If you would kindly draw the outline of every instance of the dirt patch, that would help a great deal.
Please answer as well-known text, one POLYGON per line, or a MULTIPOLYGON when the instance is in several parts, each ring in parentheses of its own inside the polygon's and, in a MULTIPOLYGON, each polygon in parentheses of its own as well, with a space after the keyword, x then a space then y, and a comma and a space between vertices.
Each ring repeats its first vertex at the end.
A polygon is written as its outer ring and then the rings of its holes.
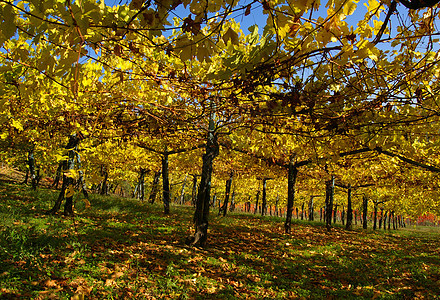
MULTIPOLYGON (((23 183, 25 179, 26 175, 26 173, 18 170, 2 163, 0 163, 0 181, 8 182, 13 183, 23 183)), ((51 178, 42 178, 40 181, 39 185, 42 186, 46 187, 50 187, 53 181, 51 178)), ((28 184, 30 184, 30 180, 28 180, 28 184)))
POLYGON ((4 165, 0 165, 0 180, 2 181, 15 182, 13 183, 23 182, 25 178, 25 173, 12 168, 10 166, 4 165))

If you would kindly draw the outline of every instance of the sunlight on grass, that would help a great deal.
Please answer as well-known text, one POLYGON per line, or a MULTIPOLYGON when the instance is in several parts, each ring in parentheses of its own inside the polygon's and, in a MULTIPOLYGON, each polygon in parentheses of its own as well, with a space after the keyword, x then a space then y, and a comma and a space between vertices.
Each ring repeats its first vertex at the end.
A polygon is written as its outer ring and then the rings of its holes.
POLYGON ((323 299, 329 298, 346 299, 391 299, 412 298, 423 295, 431 299, 440 293, 439 287, 440 261, 438 254, 440 250, 439 233, 426 227, 422 233, 412 230, 378 232, 357 230, 348 232, 337 226, 328 234, 320 222, 294 222, 292 234, 284 235, 282 218, 235 214, 220 218, 213 211, 210 223, 209 245, 206 249, 188 248, 184 243, 185 237, 189 234, 193 211, 192 207, 172 206, 171 215, 164 215, 162 204, 152 205, 134 200, 91 195, 91 207, 78 212, 74 217, 48 216, 43 213, 52 205, 58 191, 42 190, 36 193, 19 186, 2 184, 0 188, 6 192, 0 195, 0 258, 3 264, 0 274, 0 298, 69 298, 75 295, 84 295, 88 298, 111 299, 155 298, 162 299, 278 299, 298 298, 323 299))

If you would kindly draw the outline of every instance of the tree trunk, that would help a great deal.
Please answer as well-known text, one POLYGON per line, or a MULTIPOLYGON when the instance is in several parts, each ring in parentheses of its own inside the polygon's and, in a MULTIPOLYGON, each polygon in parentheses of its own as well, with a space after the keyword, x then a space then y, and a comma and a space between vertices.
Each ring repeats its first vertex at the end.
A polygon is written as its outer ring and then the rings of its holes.
POLYGON ((374 204, 374 208, 373 221, 373 230, 376 230, 377 228, 377 219, 378 209, 376 204, 374 204))
POLYGON ((231 204, 229 210, 230 212, 234 212, 235 208, 235 191, 232 192, 231 200, 231 204))
POLYGON ((65 148, 68 152, 68 160, 63 161, 63 168, 65 171, 63 177, 63 184, 59 196, 52 209, 48 211, 49 214, 53 214, 57 213, 60 208, 63 198, 65 198, 64 213, 66 215, 73 215, 73 206, 74 184, 74 179, 70 176, 69 171, 74 169, 75 165, 76 150, 80 140, 75 134, 74 134, 69 137, 69 141, 65 148))
POLYGON ((161 169, 157 171, 156 171, 153 179, 152 188, 149 198, 149 202, 152 204, 155 202, 159 188, 159 182, 161 174, 161 169))
POLYGON ((139 199, 142 201, 144 200, 145 192, 145 178, 146 170, 142 168, 141 167, 140 172, 138 182, 133 193, 133 198, 139 199))
POLYGON ((383 221, 383 209, 381 208, 380 216, 379 221, 379 228, 378 228, 380 231, 383 221))
POLYGON ((309 206, 309 212, 308 217, 309 221, 313 221, 314 219, 314 199, 313 201, 314 197, 312 196, 310 196, 309 204, 308 208, 309 206))
POLYGON ((347 215, 346 230, 352 230, 353 217, 352 202, 352 189, 350 184, 348 185, 347 208, 347 215))
POLYGON ((208 230, 209 206, 210 201, 211 179, 213 167, 213 162, 215 158, 219 153, 219 146, 217 140, 217 135, 213 133, 214 127, 213 121, 211 118, 209 128, 210 130, 208 134, 205 154, 203 156, 203 161, 201 177, 197 196, 196 207, 194 215, 194 219, 195 231, 194 235, 189 237, 186 242, 191 245, 204 247, 206 245, 208 230))
POLYGON ((100 195, 108 195, 108 182, 107 184, 108 178, 108 173, 107 169, 103 164, 101 167, 101 173, 104 177, 104 178, 101 185, 100 195))
POLYGON ((326 207, 325 218, 327 231, 331 231, 331 223, 333 208, 334 187, 334 183, 335 179, 333 175, 330 180, 326 182, 326 200, 325 198, 326 207))
POLYGON ((73 206, 74 186, 74 178, 70 177, 71 176, 66 176, 66 187, 65 200, 64 211, 64 215, 73 215, 73 206))
POLYGON ((38 180, 36 172, 36 167, 34 155, 34 151, 33 149, 28 152, 28 163, 29 171, 31 182, 32 190, 36 190, 38 180))
POLYGON ((363 195, 363 210, 362 219, 363 229, 367 229, 367 215, 368 203, 368 199, 366 195, 363 195))
POLYGON ((305 203, 303 202, 301 206, 301 220, 304 220, 304 218, 305 210, 304 212, 305 207, 305 203))
POLYGON ((267 189, 266 191, 267 185, 267 178, 264 178, 263 181, 262 202, 262 206, 261 213, 262 216, 266 215, 267 211, 267 189))
POLYGON ((337 210, 338 204, 335 204, 334 206, 333 219, 333 223, 336 224, 337 218, 337 210))
POLYGON ((165 149, 165 152, 162 158, 162 170, 163 196, 164 214, 169 214, 170 212, 170 189, 168 164, 169 164, 168 158, 168 154, 165 149))
POLYGON ((388 230, 391 230, 391 223, 392 213, 390 210, 388 213, 388 230))
POLYGON ((229 200, 232 183, 233 176, 233 172, 231 171, 229 179, 226 182, 225 193, 225 197, 223 205, 220 209, 219 211, 219 215, 223 214, 223 217, 225 217, 227 213, 228 207, 228 202, 229 200))
POLYGON ((184 200, 184 195, 185 189, 187 178, 188 175, 186 173, 185 178, 182 185, 181 193, 180 197, 180 201, 179 201, 181 205, 183 205, 185 201, 184 200))
POLYGON ((137 182, 134 188, 134 190, 132 194, 132 198, 136 199, 138 198, 139 182, 137 182))
POLYGON ((212 198, 212 207, 216 208, 215 207, 217 199, 217 195, 215 193, 212 198))
MULTIPOLYGON (((68 183, 68 181, 66 175, 63 175, 63 179, 62 183, 61 190, 57 199, 52 209, 47 212, 49 214, 54 214, 58 212, 61 206, 66 190, 68 183)), ((63 169, 66 169, 66 167, 63 167, 63 169)))
POLYGON ((145 176, 147 172, 146 169, 141 168, 140 173, 139 185, 140 191, 140 195, 139 199, 142 201, 144 201, 145 195, 145 176))
MULTIPOLYGON (((218 209, 220 213, 221 209, 221 205, 222 207, 221 200, 218 200, 218 209)), ((215 200, 217 197, 217 196, 215 193, 213 197, 215 200)))
POLYGON ((27 185, 28 180, 29 176, 29 169, 26 170, 25 178, 23 182, 21 184, 27 185))
POLYGON ((392 211, 392 216, 393 230, 396 230, 396 226, 395 215, 394 211, 392 211))
POLYGON ((277 194, 275 206, 275 215, 278 216, 279 216, 278 211, 279 197, 279 195, 277 194))
POLYGON ((297 166, 294 164, 295 156, 296 155, 292 155, 289 162, 288 171, 288 191, 287 207, 285 224, 284 225, 285 229, 285 233, 287 233, 287 234, 291 232, 291 224, 295 194, 295 187, 298 171, 297 166))
POLYGON ((343 209, 341 213, 341 219, 342 225, 345 225, 345 209, 343 206, 343 209))
POLYGON ((78 179, 80 187, 81 187, 83 194, 86 199, 89 199, 87 188, 84 177, 84 173, 82 169, 81 158, 78 152, 75 152, 76 155, 77 167, 79 170, 79 179, 78 179))
POLYGON ((192 196, 192 206, 195 206, 196 205, 197 189, 197 175, 193 175, 193 179, 192 196))
POLYGON ((255 210, 254 208, 254 213, 255 215, 258 211, 258 209, 259 199, 260 191, 257 191, 256 199, 255 210))
POLYGON ((58 185, 61 179, 61 174, 63 166, 63 162, 59 162, 56 172, 56 174, 53 183, 51 187, 57 189, 58 187, 58 185))

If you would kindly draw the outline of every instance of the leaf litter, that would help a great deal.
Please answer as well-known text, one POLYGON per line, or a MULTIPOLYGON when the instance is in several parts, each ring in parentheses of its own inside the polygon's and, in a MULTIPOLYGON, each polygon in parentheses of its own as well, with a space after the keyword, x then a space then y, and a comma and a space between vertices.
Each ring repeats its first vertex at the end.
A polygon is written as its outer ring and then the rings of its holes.
POLYGON ((120 200, 95 197, 91 202, 91 208, 74 217, 78 228, 73 231, 73 222, 70 218, 50 217, 35 213, 30 207, 45 207, 40 202, 49 200, 39 198, 29 201, 29 194, 21 196, 20 187, 8 184, 7 191, 15 189, 14 197, 1 196, 0 211, 5 214, 18 200, 21 210, 14 215, 14 223, 0 229, 2 239, 0 257, 5 265, 0 275, 0 298, 16 298, 55 299, 59 298, 82 299, 88 298, 149 299, 222 299, 351 298, 355 297, 372 299, 433 298, 440 294, 440 234, 428 236, 400 232, 366 231, 356 230, 348 232, 336 226, 329 234, 321 223, 295 222, 291 235, 284 235, 282 228, 283 219, 255 217, 251 215, 232 214, 224 218, 212 215, 209 233, 209 245, 204 249, 187 247, 184 243, 192 220, 192 207, 173 206, 170 216, 164 216, 159 205, 152 205, 130 200, 116 214, 99 206, 105 202, 108 207, 117 206, 120 200), (46 231, 30 228, 29 224, 44 224, 46 231), (143 212, 147 221, 139 222, 139 211, 143 212), (45 219, 43 222, 28 222, 33 219, 45 219))

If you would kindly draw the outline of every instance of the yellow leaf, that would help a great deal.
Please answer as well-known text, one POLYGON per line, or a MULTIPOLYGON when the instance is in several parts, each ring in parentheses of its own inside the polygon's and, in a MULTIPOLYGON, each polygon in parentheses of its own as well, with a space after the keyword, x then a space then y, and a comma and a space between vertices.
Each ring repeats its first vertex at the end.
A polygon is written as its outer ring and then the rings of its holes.
POLYGON ((23 131, 23 126, 20 121, 14 120, 12 120, 12 126, 20 131, 23 131))
POLYGON ((73 196, 75 191, 74 192, 74 188, 73 185, 70 185, 66 188, 65 193, 65 197, 68 198, 73 196))
POLYGON ((350 1, 346 3, 343 8, 343 14, 347 16, 352 15, 356 9, 357 7, 357 1, 350 1))
POLYGON ((375 12, 376 17, 379 17, 379 15, 382 9, 379 8, 383 5, 376 0, 368 0, 368 4, 364 3, 364 4, 368 9, 369 12, 375 12))

